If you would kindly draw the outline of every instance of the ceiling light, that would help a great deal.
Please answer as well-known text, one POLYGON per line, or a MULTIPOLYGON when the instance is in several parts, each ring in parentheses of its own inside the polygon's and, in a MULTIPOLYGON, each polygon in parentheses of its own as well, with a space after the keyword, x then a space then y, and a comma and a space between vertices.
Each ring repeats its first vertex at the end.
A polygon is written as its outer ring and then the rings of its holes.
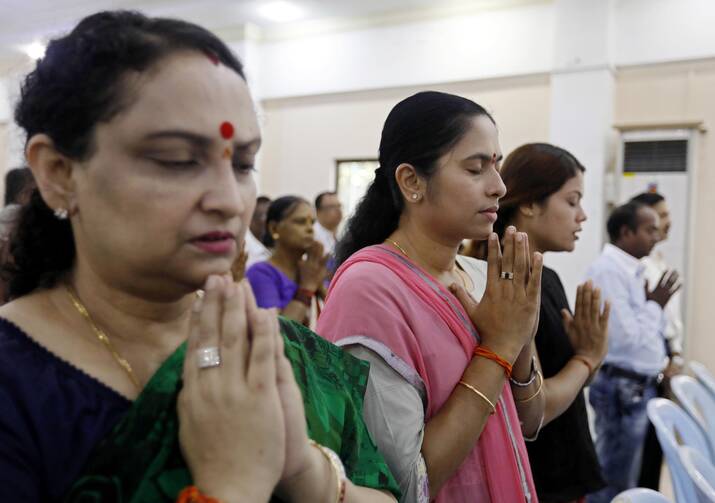
POLYGON ((260 15, 274 22, 283 22, 296 21, 304 16, 303 10, 294 4, 283 0, 277 0, 266 3, 258 8, 258 11, 260 15))
POLYGON ((40 42, 36 41, 28 45, 23 46, 22 49, 28 56, 34 60, 38 60, 44 56, 46 49, 46 45, 40 42))

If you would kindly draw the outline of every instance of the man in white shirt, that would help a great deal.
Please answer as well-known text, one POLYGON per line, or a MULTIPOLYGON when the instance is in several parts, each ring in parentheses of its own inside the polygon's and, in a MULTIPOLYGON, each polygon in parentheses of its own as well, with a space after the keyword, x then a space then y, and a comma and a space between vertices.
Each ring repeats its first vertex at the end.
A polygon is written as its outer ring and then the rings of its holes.
POLYGON ((329 255, 333 255, 337 239, 337 231, 342 219, 342 206, 335 192, 323 192, 316 197, 315 202, 316 215, 317 219, 314 225, 314 239, 322 244, 324 252, 329 255))
POLYGON ((270 258, 271 252, 263 244, 263 237, 265 232, 267 211, 271 201, 268 197, 263 196, 259 196, 256 201, 256 205, 249 228, 249 232, 246 233, 245 244, 245 251, 248 257, 246 263, 246 269, 258 262, 264 261, 270 258))
MULTIPOLYGON (((680 300, 681 294, 676 292, 665 307, 666 328, 664 334, 667 344, 669 363, 664 373, 664 380, 659 389, 659 396, 668 396, 669 379, 683 371, 684 360, 681 355, 682 351, 683 329, 680 300)), ((653 426, 651 423, 645 440, 641 472, 638 486, 658 490, 659 486, 662 463, 662 451, 653 426)), ((667 239, 671 224, 669 208, 663 196, 655 192, 644 192, 632 198, 631 201, 647 205, 657 212, 659 219, 660 243, 667 239)), ((663 274, 670 269, 660 251, 654 249, 649 255, 640 260, 645 267, 645 277, 649 284, 656 284, 663 274)))
POLYGON ((639 260, 649 254, 660 238, 657 213, 648 206, 637 203, 628 203, 615 209, 608 219, 607 228, 611 243, 605 245, 602 254, 588 269, 587 276, 611 303, 611 313, 609 321, 609 350, 602 367, 590 387, 589 400, 595 411, 596 448, 607 487, 589 496, 589 503, 609 503, 619 492, 637 486, 640 473, 643 444, 648 425, 646 406, 648 400, 657 396, 657 385, 668 362, 664 334, 666 321, 663 309, 678 288, 676 274, 664 274, 652 290, 648 290, 645 279, 645 267, 639 260))

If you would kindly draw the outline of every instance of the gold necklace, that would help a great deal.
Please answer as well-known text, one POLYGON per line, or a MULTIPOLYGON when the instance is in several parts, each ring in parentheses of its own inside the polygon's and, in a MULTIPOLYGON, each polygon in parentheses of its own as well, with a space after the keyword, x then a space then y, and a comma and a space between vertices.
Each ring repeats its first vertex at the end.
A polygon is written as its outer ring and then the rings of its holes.
POLYGON ((85 306, 79 299, 70 285, 65 284, 65 288, 73 305, 80 314, 88 323, 96 336, 106 347, 117 362, 127 374, 132 382, 139 391, 142 389, 138 379, 135 375, 129 362, 123 357, 122 357, 114 347, 106 333, 96 325, 85 306))
MULTIPOLYGON (((465 279, 462 274, 461 270, 455 265, 455 268, 456 274, 465 290, 468 290, 467 283, 465 279)), ((410 258, 409 254, 406 251, 400 244, 393 240, 388 239, 387 241, 398 249, 405 257, 410 258)))

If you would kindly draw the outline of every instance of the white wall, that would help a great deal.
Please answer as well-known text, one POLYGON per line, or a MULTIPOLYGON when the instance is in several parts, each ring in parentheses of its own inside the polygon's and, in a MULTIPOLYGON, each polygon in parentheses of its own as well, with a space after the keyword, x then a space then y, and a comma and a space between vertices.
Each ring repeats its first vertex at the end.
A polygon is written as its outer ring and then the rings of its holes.
POLYGON ((261 45, 261 89, 256 92, 264 99, 295 96, 462 81, 545 72, 551 70, 553 51, 553 9, 551 3, 541 3, 514 9, 497 9, 451 18, 417 22, 268 42, 261 45))
POLYGON ((637 65, 682 60, 709 58, 715 56, 715 37, 713 31, 715 24, 715 2, 711 0, 620 0, 615 3, 614 20, 614 63, 620 66, 637 65))

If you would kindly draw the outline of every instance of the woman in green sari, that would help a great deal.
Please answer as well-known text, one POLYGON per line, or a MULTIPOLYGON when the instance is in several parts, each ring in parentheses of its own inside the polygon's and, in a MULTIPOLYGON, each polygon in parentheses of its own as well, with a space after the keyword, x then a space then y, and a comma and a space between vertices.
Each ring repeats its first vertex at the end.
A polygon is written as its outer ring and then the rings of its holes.
POLYGON ((38 187, 22 210, 5 269, 12 301, 0 308, 0 500, 30 502, 97 502, 246 501, 393 502, 397 487, 362 423, 362 398, 369 368, 307 330, 256 306, 249 286, 227 278, 249 224, 255 199, 252 167, 261 136, 241 65, 221 41, 197 26, 174 20, 152 19, 130 12, 104 12, 84 19, 69 35, 53 41, 24 84, 15 119, 27 134, 26 155, 38 187))

